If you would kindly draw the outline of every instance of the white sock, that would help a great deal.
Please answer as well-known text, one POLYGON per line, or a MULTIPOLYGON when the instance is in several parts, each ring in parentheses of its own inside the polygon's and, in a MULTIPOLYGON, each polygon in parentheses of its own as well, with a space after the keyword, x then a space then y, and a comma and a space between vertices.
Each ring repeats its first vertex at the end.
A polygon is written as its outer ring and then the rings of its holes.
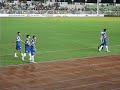
POLYGON ((26 53, 25 54, 24 52, 23 57, 26 57, 26 53))
POLYGON ((14 57, 18 57, 16 52, 14 56, 14 57))
POLYGON ((26 55, 26 53, 22 54, 24 53, 21 53, 22 57, 22 59, 23 61, 26 55))
POLYGON ((29 60, 31 60, 31 53, 29 53, 29 58, 30 56, 29 60))
POLYGON ((15 56, 17 56, 17 53, 15 53, 15 56))
POLYGON ((22 54, 24 53, 21 53, 22 57, 22 60, 24 60, 24 58, 26 55, 26 53, 22 54))
POLYGON ((109 52, 108 47, 106 44, 106 51, 109 52))
POLYGON ((31 56, 31 59, 33 63, 34 61, 34 56, 31 56))
POLYGON ((101 48, 100 46, 99 50, 100 52, 103 46, 101 44, 101 48))

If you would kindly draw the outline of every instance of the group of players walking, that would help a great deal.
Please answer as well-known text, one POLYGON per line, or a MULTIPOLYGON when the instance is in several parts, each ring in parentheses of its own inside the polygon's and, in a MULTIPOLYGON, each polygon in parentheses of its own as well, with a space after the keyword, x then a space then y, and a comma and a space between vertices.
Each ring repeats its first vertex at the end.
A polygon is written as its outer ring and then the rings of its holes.
POLYGON ((26 35, 26 39, 25 42, 21 40, 20 35, 22 34, 19 32, 17 33, 16 44, 16 51, 14 57, 18 57, 17 54, 18 50, 21 54, 22 58, 23 61, 26 56, 27 53, 29 56, 29 58, 30 62, 35 63, 37 62, 34 61, 34 57, 36 52, 35 43, 36 45, 36 36, 35 35, 33 36, 31 42, 30 39, 30 35, 26 35), (26 52, 22 53, 21 48, 21 42, 25 43, 25 51, 26 52))
MULTIPOLYGON (((31 42, 30 39, 30 35, 26 35, 26 39, 25 42, 21 40, 20 35, 22 34, 19 32, 17 33, 16 44, 16 48, 15 57, 19 57, 17 55, 17 51, 20 51, 22 58, 23 61, 26 56, 27 53, 29 56, 29 58, 30 62, 37 63, 34 61, 34 57, 36 52, 35 43, 36 45, 36 36, 33 36, 31 42), (23 54, 21 51, 21 42, 24 42, 25 44, 25 51, 23 54)), ((103 29, 102 33, 101 31, 101 36, 100 37, 101 43, 98 47, 98 51, 101 52, 101 51, 105 45, 106 48, 106 51, 109 52, 110 52, 108 49, 108 43, 107 34, 106 33, 107 29, 103 29)))

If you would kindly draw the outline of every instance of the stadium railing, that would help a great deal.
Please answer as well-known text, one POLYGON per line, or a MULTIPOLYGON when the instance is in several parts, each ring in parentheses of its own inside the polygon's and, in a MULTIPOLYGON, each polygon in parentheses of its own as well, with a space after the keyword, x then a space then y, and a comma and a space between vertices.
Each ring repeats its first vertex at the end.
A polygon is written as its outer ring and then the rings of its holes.
MULTIPOLYGON (((14 10, 4 9, 0 9, 0 14, 96 14, 97 12, 93 10, 88 11, 74 10, 14 10)), ((99 11, 99 14, 110 15, 118 15, 119 16, 120 15, 120 11, 99 11)))

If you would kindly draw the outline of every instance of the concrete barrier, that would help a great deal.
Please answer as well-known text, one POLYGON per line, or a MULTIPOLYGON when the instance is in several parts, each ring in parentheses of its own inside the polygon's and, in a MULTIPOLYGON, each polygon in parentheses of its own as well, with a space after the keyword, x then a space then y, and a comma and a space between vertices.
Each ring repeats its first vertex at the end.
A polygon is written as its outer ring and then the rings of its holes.
POLYGON ((0 14, 0 17, 104 17, 104 15, 102 14, 99 15, 95 14, 0 14))

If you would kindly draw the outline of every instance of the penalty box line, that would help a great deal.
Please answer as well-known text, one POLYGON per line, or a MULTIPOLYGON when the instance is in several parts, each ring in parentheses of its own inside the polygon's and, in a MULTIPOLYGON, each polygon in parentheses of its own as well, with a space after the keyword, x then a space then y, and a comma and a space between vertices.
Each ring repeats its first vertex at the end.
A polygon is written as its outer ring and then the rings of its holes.
MULTIPOLYGON (((40 53, 40 54, 44 53, 48 53, 51 52, 49 53, 59 52, 72 51, 76 50, 74 51, 83 50, 95 49, 97 47, 88 47, 86 48, 82 48, 74 49, 62 50, 57 50, 51 51, 53 50, 49 51, 37 52, 35 53, 40 53)), ((120 45, 115 45, 113 46, 108 46, 111 47, 120 47, 120 45)), ((12 55, 14 54, 9 54, 11 53, 4 55, 0 55, 0 57, 8 55, 12 55)))

